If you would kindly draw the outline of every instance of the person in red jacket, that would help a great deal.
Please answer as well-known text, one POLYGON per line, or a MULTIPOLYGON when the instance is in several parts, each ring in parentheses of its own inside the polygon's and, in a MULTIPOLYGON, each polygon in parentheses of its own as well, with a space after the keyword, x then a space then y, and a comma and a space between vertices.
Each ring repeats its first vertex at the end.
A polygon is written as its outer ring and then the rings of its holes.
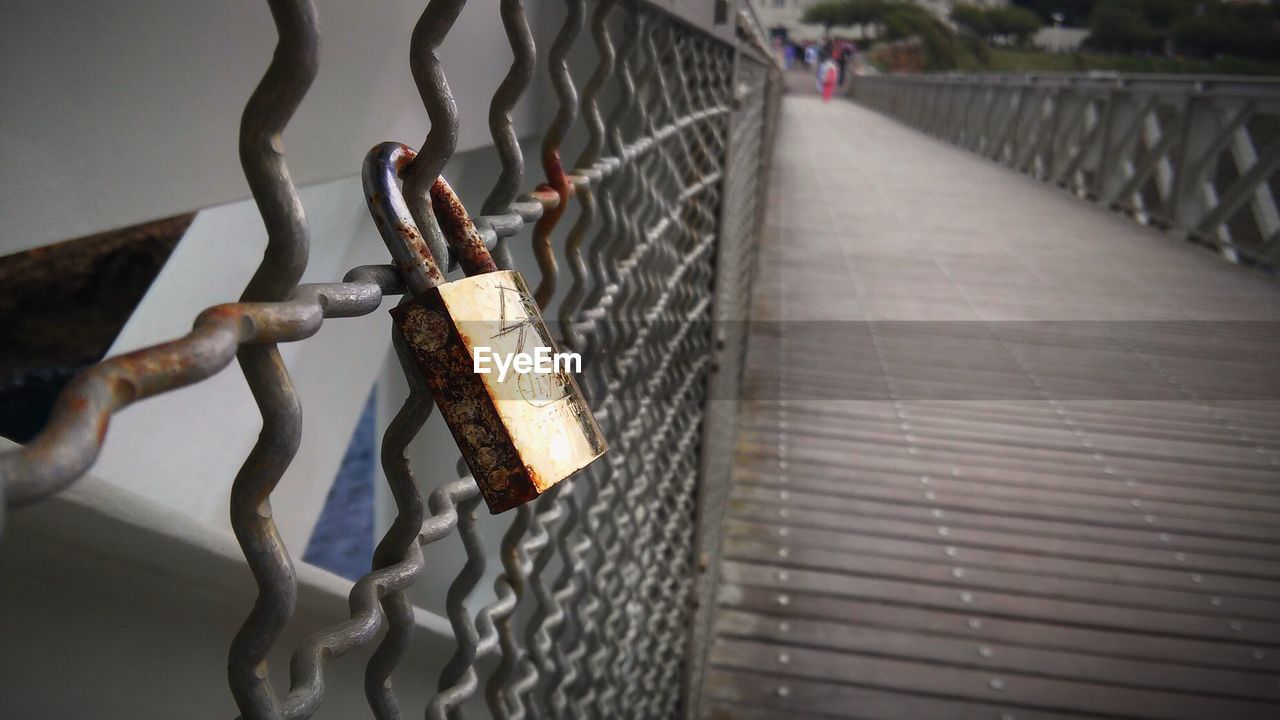
POLYGON ((818 74, 824 102, 829 102, 833 94, 838 81, 838 77, 839 73, 837 63, 832 59, 828 58, 821 65, 818 74))

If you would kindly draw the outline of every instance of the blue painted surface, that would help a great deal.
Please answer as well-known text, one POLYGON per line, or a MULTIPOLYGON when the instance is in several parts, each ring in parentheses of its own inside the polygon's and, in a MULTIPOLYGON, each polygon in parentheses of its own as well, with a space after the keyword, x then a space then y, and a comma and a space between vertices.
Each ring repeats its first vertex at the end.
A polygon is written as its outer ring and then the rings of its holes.
POLYGON ((370 393, 303 556, 305 561, 354 581, 369 571, 374 547, 373 529, 374 517, 374 477, 377 454, 376 442, 375 387, 370 393))

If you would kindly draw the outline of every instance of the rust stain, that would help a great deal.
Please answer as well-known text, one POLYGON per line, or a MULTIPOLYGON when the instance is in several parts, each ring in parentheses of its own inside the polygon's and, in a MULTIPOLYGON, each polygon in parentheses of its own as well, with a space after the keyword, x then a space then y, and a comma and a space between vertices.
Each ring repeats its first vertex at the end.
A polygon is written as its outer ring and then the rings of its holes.
MULTIPOLYGON (((491 513, 501 513, 533 499, 598 458, 606 447, 595 424, 584 425, 576 412, 544 413, 540 406, 507 406, 513 399, 502 393, 493 376, 473 373, 470 348, 486 338, 468 338, 469 330, 456 319, 492 300, 494 287, 516 287, 528 297, 524 283, 515 272, 502 271, 462 279, 432 289, 393 309, 391 315, 473 475, 491 513), (552 453, 542 432, 530 434, 529 427, 543 427, 571 440, 564 448, 552 453)), ((572 387, 577 402, 585 404, 575 383, 572 387)))
POLYGON ((459 263, 469 276, 496 271, 497 267, 462 202, 442 176, 434 181, 430 191, 433 213, 450 246, 457 255, 459 263))
POLYGON ((101 413, 98 418, 96 425, 95 431, 97 442, 100 446, 105 441, 105 437, 108 429, 110 414, 108 413, 101 413))
POLYGON ((555 291, 558 268, 550 242, 550 236, 567 208, 568 200, 574 193, 574 188, 564 170, 558 149, 549 149, 543 156, 543 164, 548 183, 539 186, 538 191, 549 190, 555 192, 559 199, 558 203, 545 211, 534 227, 533 236, 534 251, 541 275, 540 281, 534 293, 535 300, 540 308, 545 308, 555 291))
POLYGON ((200 315, 207 320, 221 319, 222 318, 236 320, 243 315, 243 308, 238 303, 224 303, 204 310, 200 315))
MULTIPOLYGON (((396 233, 415 258, 412 263, 396 262, 398 269, 406 275, 421 271, 433 285, 445 282, 444 275, 436 259, 427 246, 419 229, 412 223, 403 218, 387 216, 383 203, 385 199, 383 193, 372 193, 368 197, 370 207, 380 225, 393 224, 396 233)), ((394 158, 394 167, 397 177, 403 177, 417 156, 416 152, 408 146, 400 144, 394 158)))
POLYGON ((416 159, 416 153, 413 149, 406 145, 401 144, 399 153, 396 160, 395 165, 398 174, 402 174, 407 167, 416 159))
POLYGON ((560 203, 560 196, 549 184, 541 183, 529 194, 531 198, 538 202, 543 206, 544 210, 552 208, 560 203))
POLYGON ((390 310, 398 331, 408 346, 465 460, 475 476, 482 495, 491 512, 497 514, 537 497, 536 487, 527 476, 483 382, 471 370, 471 362, 455 323, 447 320, 447 311, 437 289, 390 310), (432 315, 445 321, 437 323, 426 322, 432 315))

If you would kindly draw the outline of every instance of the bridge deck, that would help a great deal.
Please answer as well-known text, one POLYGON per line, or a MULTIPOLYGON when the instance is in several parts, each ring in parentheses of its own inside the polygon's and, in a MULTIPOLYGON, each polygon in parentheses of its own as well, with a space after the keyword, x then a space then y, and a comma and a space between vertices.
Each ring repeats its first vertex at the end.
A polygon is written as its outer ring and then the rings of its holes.
POLYGON ((721 560, 714 644, 701 708, 708 717, 991 718, 1127 717, 1142 718, 1280 717, 1280 338, 1280 286, 1223 260, 849 103, 790 96, 784 102, 748 362, 748 386, 721 560))

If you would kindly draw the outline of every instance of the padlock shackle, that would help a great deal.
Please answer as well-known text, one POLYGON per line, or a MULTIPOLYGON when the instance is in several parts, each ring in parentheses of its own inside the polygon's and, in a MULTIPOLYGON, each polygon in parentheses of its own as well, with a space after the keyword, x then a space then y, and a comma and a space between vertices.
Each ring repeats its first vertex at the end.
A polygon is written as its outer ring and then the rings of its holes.
POLYGON ((362 169, 362 184, 369 209, 381 236, 412 295, 420 295, 444 283, 445 279, 436 260, 423 238, 405 202, 399 183, 399 175, 416 155, 415 151, 401 143, 385 142, 373 147, 366 156, 362 169))
POLYGON ((482 237, 479 233, 461 201, 443 176, 439 176, 430 188, 431 207, 438 224, 458 262, 468 276, 494 272, 499 270, 482 237))
MULTIPOLYGON (((400 143, 386 142, 374 147, 367 155, 362 171, 362 181, 369 208, 382 237, 413 295, 418 295, 445 282, 444 275, 425 241, 406 204, 398 181, 417 154, 414 150, 400 143)), ((430 189, 429 205, 442 234, 467 276, 497 271, 498 267, 460 199, 443 177, 437 177, 430 189)))

